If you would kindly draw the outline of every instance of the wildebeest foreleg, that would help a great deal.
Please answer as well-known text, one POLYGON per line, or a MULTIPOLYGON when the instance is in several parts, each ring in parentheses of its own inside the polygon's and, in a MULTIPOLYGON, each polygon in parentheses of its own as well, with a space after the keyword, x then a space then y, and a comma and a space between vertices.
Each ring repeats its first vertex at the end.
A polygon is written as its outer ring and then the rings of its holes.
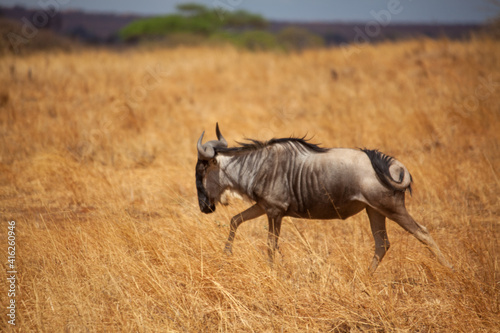
POLYGON ((282 214, 274 216, 268 214, 269 231, 268 236, 268 256, 270 266, 272 267, 274 259, 275 252, 278 247, 278 241, 280 233, 282 220, 282 214))
POLYGON ((365 208, 370 221, 370 224, 375 243, 375 252, 370 268, 370 272, 373 273, 377 268, 379 264, 385 255, 390 246, 390 243, 388 239, 386 228, 386 217, 378 212, 374 209, 370 207, 365 208))
POLYGON ((230 230, 228 239, 226 243, 224 251, 228 254, 232 254, 232 246, 236 231, 240 224, 244 222, 258 217, 264 214, 264 210, 258 205, 256 204, 244 211, 236 215, 231 219, 230 226, 230 230))

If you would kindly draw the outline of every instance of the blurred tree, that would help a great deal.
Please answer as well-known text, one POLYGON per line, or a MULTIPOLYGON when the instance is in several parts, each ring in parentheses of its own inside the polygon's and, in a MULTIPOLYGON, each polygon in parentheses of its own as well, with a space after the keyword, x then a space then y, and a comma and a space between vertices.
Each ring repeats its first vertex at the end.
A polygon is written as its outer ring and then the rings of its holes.
MULTIPOLYGON (((241 10, 225 13, 223 20, 214 9, 210 9, 203 5, 195 3, 185 3, 177 6, 178 13, 170 15, 137 20, 124 27, 119 33, 120 37, 125 40, 133 40, 158 36, 171 36, 175 34, 176 36, 192 34, 201 35, 206 37, 213 36, 223 31, 237 33, 244 33, 248 30, 255 29, 262 29, 267 27, 268 23, 262 16, 241 10)), ((240 38, 225 38, 234 42, 240 38)), ((248 36, 242 36, 243 39, 248 39, 248 36)), ((269 40, 269 36, 265 37, 269 40)))
POLYGON ((224 27, 240 29, 263 29, 268 27, 268 23, 262 16, 255 14, 250 13, 246 11, 240 10, 229 14, 225 19, 224 27))
POLYGON ((189 16, 201 15, 207 12, 207 8, 203 5, 196 3, 186 3, 184 4, 180 4, 176 6, 177 10, 182 14, 189 16))

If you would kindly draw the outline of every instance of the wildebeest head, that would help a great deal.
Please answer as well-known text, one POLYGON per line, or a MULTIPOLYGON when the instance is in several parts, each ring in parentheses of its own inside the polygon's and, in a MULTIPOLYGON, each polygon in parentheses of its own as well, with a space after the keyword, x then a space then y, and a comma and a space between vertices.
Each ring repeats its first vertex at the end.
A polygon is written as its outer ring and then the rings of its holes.
MULTIPOLYGON (((217 123, 216 130, 217 140, 208 141, 204 144, 202 143, 204 132, 201 135, 197 143, 198 159, 196 166, 196 184, 200 209, 202 212, 207 214, 215 211, 215 201, 219 195, 218 191, 214 191, 209 188, 207 193, 207 178, 211 178, 216 177, 217 166, 216 153, 216 148, 221 147, 227 147, 227 142, 221 134, 217 123)), ((209 182, 212 184, 215 182, 209 182)))

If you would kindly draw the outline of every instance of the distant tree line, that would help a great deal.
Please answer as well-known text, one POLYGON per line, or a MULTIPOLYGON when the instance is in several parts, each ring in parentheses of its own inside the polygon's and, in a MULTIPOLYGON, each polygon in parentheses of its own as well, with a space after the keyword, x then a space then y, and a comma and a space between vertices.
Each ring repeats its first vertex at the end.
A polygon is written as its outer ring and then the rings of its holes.
POLYGON ((291 50, 301 50, 325 45, 322 37, 302 28, 294 27, 287 27, 276 33, 272 33, 267 30, 269 22, 260 15, 241 10, 220 12, 220 9, 212 9, 196 3, 189 3, 177 5, 177 13, 169 15, 136 20, 119 31, 120 38, 126 41, 161 41, 173 45, 184 44, 229 43, 244 48, 254 50, 268 50, 272 49, 291 50))

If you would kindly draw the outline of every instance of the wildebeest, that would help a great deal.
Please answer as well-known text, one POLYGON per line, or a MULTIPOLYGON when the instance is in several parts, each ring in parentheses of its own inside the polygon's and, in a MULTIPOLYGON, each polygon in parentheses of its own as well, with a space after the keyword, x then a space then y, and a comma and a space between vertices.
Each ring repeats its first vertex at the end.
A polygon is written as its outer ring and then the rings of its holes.
POLYGON ((250 199, 256 204, 231 218, 229 235, 225 248, 226 252, 231 253, 236 230, 242 222, 267 214, 269 229, 268 240, 268 251, 270 263, 272 263, 280 232, 283 216, 311 219, 345 219, 365 209, 368 215, 372 232, 375 242, 375 252, 370 268, 374 273, 390 246, 386 230, 386 217, 394 221, 433 251, 443 265, 451 267, 425 227, 419 224, 410 216, 405 207, 405 192, 411 189, 412 178, 406 167, 395 159, 376 150, 337 148, 324 148, 314 144, 303 138, 289 138, 275 139, 265 142, 251 140, 236 147, 229 147, 216 124, 217 139, 203 144, 204 131, 197 142, 198 158, 196 169, 196 183, 200 208, 203 213, 215 212, 215 204, 219 202, 224 192, 232 191, 250 199))

